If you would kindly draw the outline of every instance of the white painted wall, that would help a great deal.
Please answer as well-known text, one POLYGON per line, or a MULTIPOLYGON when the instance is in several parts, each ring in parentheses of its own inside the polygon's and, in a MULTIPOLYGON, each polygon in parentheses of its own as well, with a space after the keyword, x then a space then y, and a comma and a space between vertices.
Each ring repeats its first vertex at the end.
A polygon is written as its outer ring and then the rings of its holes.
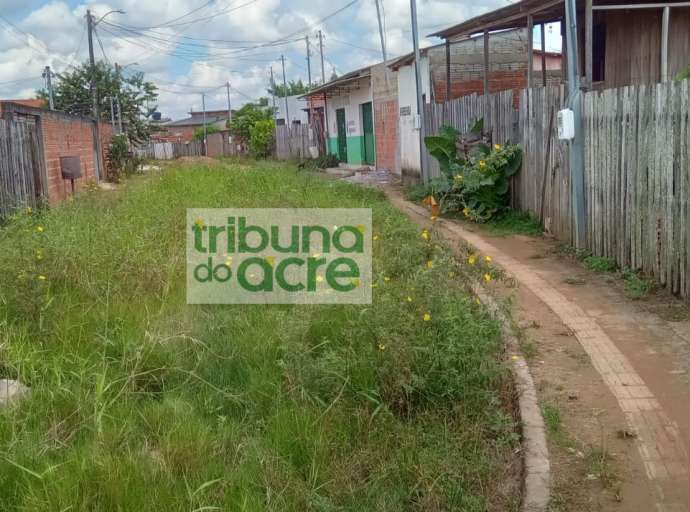
MULTIPOLYGON (((399 129, 400 164, 403 174, 410 171, 421 172, 419 129, 415 128, 415 119, 417 115, 416 82, 414 64, 399 67, 398 74, 399 129), (402 114, 409 110, 409 115, 402 114)), ((429 61, 426 55, 422 55, 421 62, 422 90, 427 103, 431 102, 430 85, 429 61)))
MULTIPOLYGON (((362 136, 363 133, 360 104, 372 101, 372 91, 370 77, 365 77, 358 81, 359 89, 354 90, 341 96, 329 97, 327 101, 329 129, 329 137, 333 138, 337 137, 337 125, 336 110, 344 107, 347 126, 347 136, 362 136)), ((354 83, 349 86, 354 88, 354 83)))
MULTIPOLYGON (((309 107, 306 99, 299 97, 302 95, 296 95, 287 97, 287 104, 290 122, 299 121, 303 124, 308 124, 308 112, 304 110, 309 107)), ((280 98, 276 97, 276 107, 277 111, 276 116, 276 120, 286 118, 285 98, 280 98)))

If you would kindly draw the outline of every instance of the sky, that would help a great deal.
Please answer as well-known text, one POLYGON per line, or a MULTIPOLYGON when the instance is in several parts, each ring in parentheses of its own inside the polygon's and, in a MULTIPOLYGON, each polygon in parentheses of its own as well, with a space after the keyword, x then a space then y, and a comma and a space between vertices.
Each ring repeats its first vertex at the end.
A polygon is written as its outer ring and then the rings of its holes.
MULTIPOLYGON (((205 93, 207 110, 227 108, 226 82, 230 82, 232 108, 266 95, 272 67, 277 82, 282 81, 281 54, 284 58, 287 81, 301 79, 307 83, 306 35, 310 38, 312 81, 321 81, 321 67, 317 31, 323 32, 325 74, 328 81, 333 71, 340 74, 382 61, 375 0, 105 0, 89 3, 78 0, 0 0, 0 99, 35 97, 35 91, 45 85, 41 74, 47 65, 57 74, 88 59, 85 14, 89 8, 97 19, 113 10, 124 11, 110 13, 97 24, 94 45, 95 57, 125 66, 125 75, 139 70, 159 87, 158 109, 165 118, 182 119, 191 110, 201 110, 201 92, 205 93)), ((422 36, 508 4, 512 0, 417 0, 419 31, 422 36)), ((412 50, 410 0, 380 0, 385 28, 385 39, 389 57, 402 55, 412 50)), ((547 49, 556 51, 561 39, 547 32, 547 49)), ((441 43, 439 39, 422 37, 421 46, 441 43)))

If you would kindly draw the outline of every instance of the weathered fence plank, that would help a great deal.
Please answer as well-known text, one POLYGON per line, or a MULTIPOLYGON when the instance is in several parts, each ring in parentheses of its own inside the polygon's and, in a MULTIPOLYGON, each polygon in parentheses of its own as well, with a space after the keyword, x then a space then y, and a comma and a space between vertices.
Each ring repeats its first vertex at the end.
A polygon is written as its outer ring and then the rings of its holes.
POLYGON ((313 124, 295 124, 291 126, 282 125, 276 126, 275 135, 274 156, 280 160, 296 159, 300 160, 312 158, 312 149, 316 152, 317 156, 323 153, 324 145, 321 126, 318 122, 313 124))
POLYGON ((41 171, 41 160, 43 156, 40 150, 39 138, 35 124, 20 120, 6 120, 0 119, 0 218, 7 216, 19 207, 36 206, 42 197, 41 171))

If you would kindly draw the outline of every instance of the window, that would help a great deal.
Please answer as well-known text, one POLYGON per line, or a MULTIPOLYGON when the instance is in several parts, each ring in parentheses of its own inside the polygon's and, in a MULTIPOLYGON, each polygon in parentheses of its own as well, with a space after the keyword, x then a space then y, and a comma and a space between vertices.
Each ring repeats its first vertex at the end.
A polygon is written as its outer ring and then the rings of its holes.
POLYGON ((603 82, 605 79, 605 67, 606 45, 606 24, 602 22, 594 25, 592 36, 593 40, 592 55, 592 82, 603 82))

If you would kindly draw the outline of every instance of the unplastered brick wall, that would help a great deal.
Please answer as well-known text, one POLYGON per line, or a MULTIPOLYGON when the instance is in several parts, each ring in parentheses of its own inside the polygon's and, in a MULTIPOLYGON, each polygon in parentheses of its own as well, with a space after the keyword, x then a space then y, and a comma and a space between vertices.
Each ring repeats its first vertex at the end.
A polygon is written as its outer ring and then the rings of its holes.
POLYGON ((397 72, 382 63, 371 67, 371 77, 373 101, 375 141, 376 145, 376 169, 387 170, 399 174, 400 170, 398 146, 399 142, 398 131, 398 93, 397 72))
MULTIPOLYGON (((58 203, 71 195, 71 182, 62 178, 60 163, 60 158, 66 156, 80 156, 82 178, 75 180, 75 189, 80 191, 89 181, 96 182, 94 140, 94 127, 91 121, 84 118, 45 111, 41 116, 41 128, 48 181, 48 197, 50 203, 58 203)), ((100 123, 101 146, 103 150, 102 161, 105 168, 106 158, 105 154, 113 134, 112 127, 105 123, 100 123)), ((101 179, 105 179, 105 170, 101 174, 101 179)))

